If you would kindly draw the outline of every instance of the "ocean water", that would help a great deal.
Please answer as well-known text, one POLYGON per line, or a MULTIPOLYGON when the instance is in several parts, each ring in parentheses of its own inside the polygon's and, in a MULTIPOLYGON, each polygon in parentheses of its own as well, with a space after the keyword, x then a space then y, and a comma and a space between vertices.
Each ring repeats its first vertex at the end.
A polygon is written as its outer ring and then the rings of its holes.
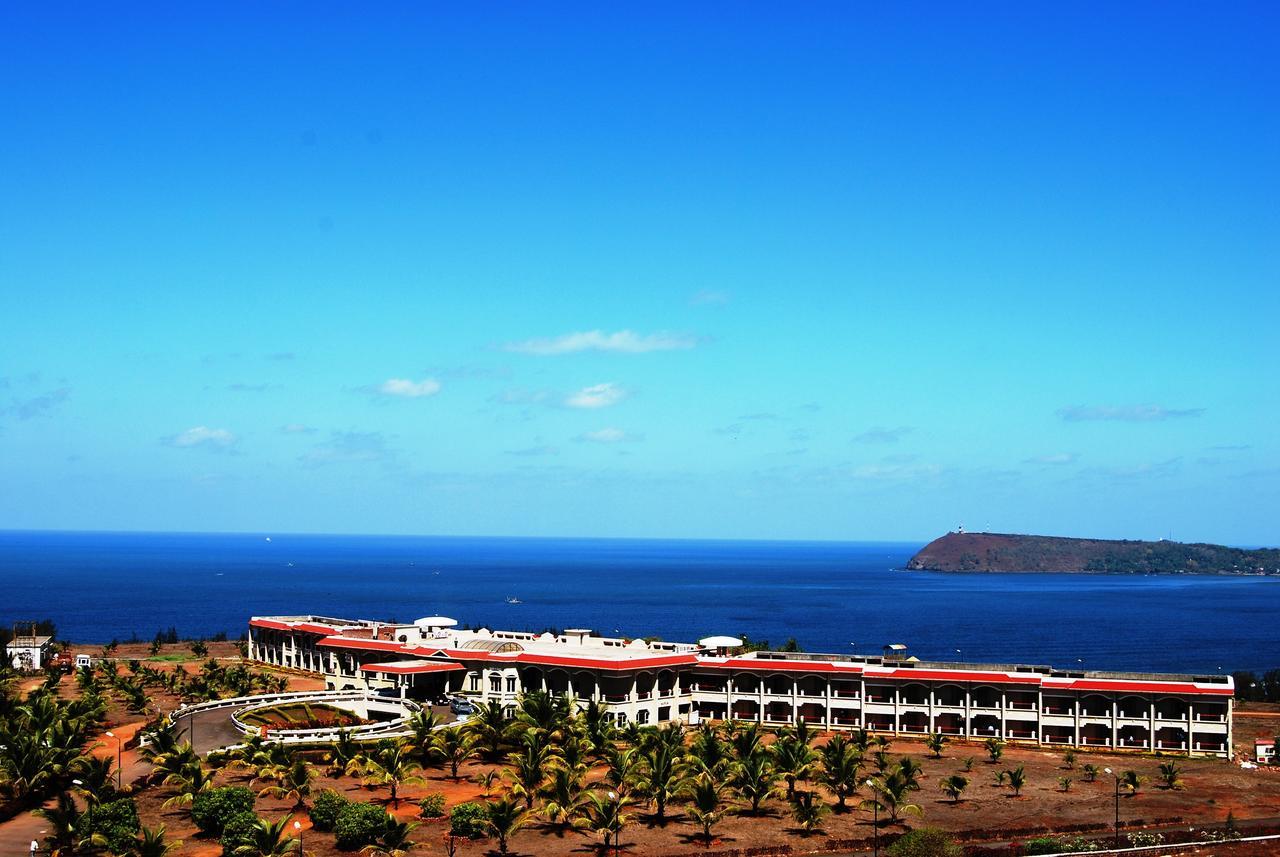
POLYGON ((600 633, 692 640, 711 634, 744 634, 779 644, 792 635, 806 651, 874 653, 887 643, 902 642, 920 658, 1030 663, 1074 668, 1209 672, 1280 667, 1280 578, 1187 576, 977 575, 899 571, 920 544, 884 543, 465 538, 219 534, 0 532, 0 622, 52 617, 62 638, 94 643, 152 635, 173 625, 183 636, 240 635, 251 615, 306 614, 408 621, 424 615, 446 614, 465 624, 524 630, 586 626, 600 633))

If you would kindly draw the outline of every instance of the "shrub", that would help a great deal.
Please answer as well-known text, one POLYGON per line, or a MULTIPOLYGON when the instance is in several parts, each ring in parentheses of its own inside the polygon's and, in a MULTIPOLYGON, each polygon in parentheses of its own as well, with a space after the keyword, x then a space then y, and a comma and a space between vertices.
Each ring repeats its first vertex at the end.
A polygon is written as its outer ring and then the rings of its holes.
POLYGON ((439 818, 445 816, 445 796, 441 793, 430 793, 423 798, 419 803, 421 817, 426 818, 439 818))
POLYGON ((351 802, 346 797, 331 789, 326 789, 316 794, 309 814, 314 828, 320 831, 333 831, 339 812, 351 802))
POLYGON ((253 812, 256 797, 250 789, 240 786, 213 789, 199 794, 194 798, 191 809, 192 818, 197 827, 204 833, 220 837, 227 821, 234 816, 246 812, 253 812))
POLYGON ((892 857, 962 857, 963 853, 962 847, 954 843, 950 836, 942 831, 932 828, 922 828, 909 831, 891 845, 887 852, 892 857))
POLYGON ((236 849, 251 842, 259 820, 258 816, 253 811, 243 811, 226 819, 220 840, 224 857, 232 857, 236 849))
POLYGON ((338 848, 345 850, 357 849, 374 842, 386 827, 387 813, 382 807, 374 804, 361 802, 350 802, 339 811, 334 826, 335 840, 338 848))
POLYGON ((134 844, 135 837, 141 829, 135 802, 132 798, 123 798, 102 803, 96 807, 85 811, 76 823, 76 831, 79 838, 84 839, 96 834, 101 836, 105 842, 107 849, 114 853, 123 853, 134 844))
POLYGON ((473 839, 485 837, 488 828, 489 813, 486 805, 474 802, 467 802, 455 806, 449 814, 451 835, 473 839))

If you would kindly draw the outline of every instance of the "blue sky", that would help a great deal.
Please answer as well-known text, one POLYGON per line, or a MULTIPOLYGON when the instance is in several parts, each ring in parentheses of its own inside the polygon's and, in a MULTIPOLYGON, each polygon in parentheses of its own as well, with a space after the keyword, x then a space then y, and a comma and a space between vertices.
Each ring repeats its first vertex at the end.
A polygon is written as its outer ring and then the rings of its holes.
POLYGON ((1280 472, 1278 357, 1280 194, 1280 28, 1274 6, 1181 4, 780 4, 547 4, 439 9, 278 3, 99 7, 8 4, 0 22, 0 527, 925 540, 952 528, 1275 544, 1280 472))

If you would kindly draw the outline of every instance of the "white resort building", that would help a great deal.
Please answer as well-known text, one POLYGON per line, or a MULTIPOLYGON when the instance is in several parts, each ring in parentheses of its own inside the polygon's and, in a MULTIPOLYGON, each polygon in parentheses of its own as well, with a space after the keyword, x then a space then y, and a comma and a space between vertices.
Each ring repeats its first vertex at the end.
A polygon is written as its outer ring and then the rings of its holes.
POLYGON ((886 649, 886 656, 857 656, 740 650, 741 641, 728 637, 708 637, 695 644, 598 637, 588 630, 568 629, 558 634, 461 629, 448 617, 428 617, 407 625, 307 616, 253 617, 249 629, 249 658, 268 664, 322 674, 331 689, 366 689, 418 699, 455 695, 513 708, 522 692, 534 690, 607 704, 610 715, 620 723, 658 724, 669 721, 742 720, 780 726, 802 720, 820 729, 863 728, 876 732, 923 735, 933 732, 978 740, 990 737, 1046 745, 1229 756, 1231 747, 1234 686, 1231 677, 1058 670, 1048 666, 923 662, 886 649))

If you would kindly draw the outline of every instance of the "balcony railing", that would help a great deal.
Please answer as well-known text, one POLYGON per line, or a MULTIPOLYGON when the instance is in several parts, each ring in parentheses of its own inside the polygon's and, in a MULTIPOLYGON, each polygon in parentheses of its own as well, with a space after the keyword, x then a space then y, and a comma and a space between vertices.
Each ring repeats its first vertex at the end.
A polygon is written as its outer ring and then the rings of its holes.
POLYGON ((1037 737, 1035 731, 1027 730, 1006 729, 1006 735, 1011 738, 1028 739, 1034 740, 1037 737))
POLYGON ((936 731, 945 735, 963 735, 963 727, 945 726, 937 726, 936 731))
POLYGON ((1057 715, 1072 715, 1074 711, 1070 708, 1057 706, 1045 706, 1042 710, 1044 714, 1057 715))
POLYGON ((1156 749, 1187 750, 1186 742, 1160 740, 1154 741, 1156 749))
POLYGON ((873 694, 868 694, 866 697, 866 701, 874 703, 892 703, 894 699, 890 696, 886 696, 873 694))
POLYGON ((1195 720, 1201 722, 1225 722, 1225 715, 1220 713, 1197 713, 1195 720))
POLYGON ((650 699, 653 695, 651 691, 641 691, 636 693, 637 699, 642 700, 646 700, 650 699))
POLYGON ((857 690, 846 690, 838 689, 833 691, 833 696, 845 699, 859 699, 859 694, 857 690))
MULTIPOLYGON (((629 701, 629 694, 604 694, 603 697, 606 702, 619 703, 629 701)), ((557 694, 558 696, 563 694, 557 694)))
POLYGON ((1128 712, 1122 711, 1118 714, 1120 718, 1129 719, 1138 719, 1145 720, 1149 718, 1149 714, 1146 712, 1128 712))
POLYGON ((1017 710, 1034 710, 1036 706, 1036 702, 1022 701, 1009 701, 1006 705, 1006 709, 1017 710))

